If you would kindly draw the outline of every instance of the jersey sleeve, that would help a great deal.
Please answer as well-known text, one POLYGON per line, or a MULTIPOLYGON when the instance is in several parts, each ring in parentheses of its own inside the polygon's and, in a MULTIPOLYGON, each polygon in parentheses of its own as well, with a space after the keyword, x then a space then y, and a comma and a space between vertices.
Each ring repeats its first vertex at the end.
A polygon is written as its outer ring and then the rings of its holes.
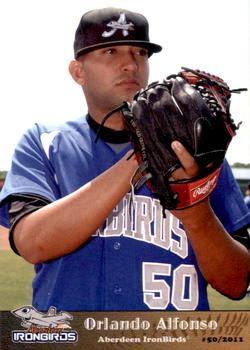
POLYGON ((243 196, 237 183, 232 172, 232 170, 227 161, 225 160, 216 188, 210 196, 210 201, 214 211, 226 229, 229 233, 233 233, 239 230, 244 227, 250 227, 250 212, 245 204, 243 196))
MULTIPOLYGON (((5 183, 0 195, 0 224, 6 227, 10 226, 8 214, 8 208, 7 197, 14 194, 30 194, 37 195, 46 199, 51 202, 61 197, 60 196, 60 192, 56 181, 55 172, 51 163, 41 142, 40 136, 41 132, 37 123, 33 128, 29 129, 23 136, 16 147, 12 160, 11 168, 6 177, 5 183)), ((49 147, 53 147, 53 143, 51 142, 49 147)), ((46 152, 50 152, 49 148, 46 152)))

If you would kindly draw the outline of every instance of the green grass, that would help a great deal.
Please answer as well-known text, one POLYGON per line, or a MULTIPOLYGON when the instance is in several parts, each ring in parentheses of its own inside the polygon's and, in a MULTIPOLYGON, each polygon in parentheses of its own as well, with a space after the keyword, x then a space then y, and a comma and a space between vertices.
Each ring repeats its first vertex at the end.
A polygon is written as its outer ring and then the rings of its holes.
POLYGON ((20 257, 15 254, 11 251, 0 251, 0 310, 12 310, 21 306, 27 305, 31 305, 31 301, 32 291, 31 282, 33 278, 34 274, 34 270, 32 265, 26 262, 20 257))
MULTIPOLYGON (((34 274, 33 265, 26 262, 11 251, 0 251, 0 310, 12 310, 21 306, 27 305, 31 305, 31 299, 32 291, 31 284, 34 274)), ((211 310, 250 310, 250 295, 245 297, 242 301, 233 301, 221 295, 210 287, 208 289, 210 305, 211 310)))
POLYGON ((223 296, 209 286, 208 291, 210 307, 211 310, 228 310, 232 311, 237 310, 250 310, 250 297, 249 293, 244 299, 237 301, 231 300, 223 296))

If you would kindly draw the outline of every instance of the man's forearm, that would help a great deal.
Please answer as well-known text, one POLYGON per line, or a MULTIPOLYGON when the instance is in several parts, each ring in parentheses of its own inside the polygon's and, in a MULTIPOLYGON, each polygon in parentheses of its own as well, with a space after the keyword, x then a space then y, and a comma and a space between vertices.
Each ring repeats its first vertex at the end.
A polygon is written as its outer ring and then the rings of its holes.
POLYGON ((129 190, 131 177, 136 169, 137 163, 134 157, 127 159, 127 154, 125 157, 105 172, 73 193, 38 210, 22 218, 15 228, 14 233, 14 238, 15 244, 20 254, 27 260, 32 263, 37 263, 65 255, 73 251, 90 238, 90 237, 104 221, 115 206, 127 192, 129 190))
POLYGON ((197 258, 199 266, 206 280, 216 289, 223 294, 235 299, 240 298, 246 290, 248 282, 248 277, 250 273, 250 255, 247 249, 241 244, 232 238, 226 231, 215 215, 207 201, 205 201, 192 208, 189 208, 186 212, 181 214, 183 223, 188 236, 197 258))

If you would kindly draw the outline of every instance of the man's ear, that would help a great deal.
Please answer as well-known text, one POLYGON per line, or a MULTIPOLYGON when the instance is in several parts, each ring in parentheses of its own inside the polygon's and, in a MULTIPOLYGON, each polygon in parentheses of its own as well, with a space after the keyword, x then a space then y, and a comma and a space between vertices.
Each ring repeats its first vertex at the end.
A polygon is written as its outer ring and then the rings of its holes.
POLYGON ((82 62, 76 60, 72 60, 69 65, 69 71, 72 77, 75 81, 77 83, 82 86, 83 86, 85 81, 84 76, 83 68, 82 66, 82 62))

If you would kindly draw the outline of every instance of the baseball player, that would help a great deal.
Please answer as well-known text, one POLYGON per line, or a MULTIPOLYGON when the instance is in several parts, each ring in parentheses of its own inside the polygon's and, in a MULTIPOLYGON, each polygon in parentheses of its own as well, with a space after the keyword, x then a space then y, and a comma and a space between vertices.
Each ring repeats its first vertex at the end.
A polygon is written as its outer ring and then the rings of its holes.
MULTIPOLYGON (((145 185, 135 192, 131 212, 129 204, 131 198, 130 181, 139 164, 132 152, 128 133, 124 128, 121 112, 114 113, 101 130, 100 123, 105 115, 124 101, 130 101, 136 92, 148 84, 148 58, 161 50, 160 46, 150 42, 148 34, 148 23, 144 16, 122 9, 106 8, 91 11, 83 15, 76 31, 74 46, 75 59, 71 61, 69 68, 73 79, 82 87, 88 106, 88 115, 53 128, 36 124, 23 135, 14 153, 12 165, 1 193, 1 223, 10 228, 10 242, 13 250, 35 266, 36 275, 33 282, 33 306, 39 310, 48 310, 50 306, 69 311, 92 310, 205 310, 209 308, 206 289, 208 283, 222 293, 233 299, 242 298, 246 293, 250 268, 249 239, 246 229, 250 223, 250 214, 245 205, 229 166, 225 160, 216 188, 209 198, 187 209, 162 213, 160 202, 145 185), (96 135, 100 129, 99 137, 96 142, 96 135)), ((173 142, 171 146, 183 165, 172 175, 177 178, 192 177, 199 169, 195 161, 179 142, 173 142)))

